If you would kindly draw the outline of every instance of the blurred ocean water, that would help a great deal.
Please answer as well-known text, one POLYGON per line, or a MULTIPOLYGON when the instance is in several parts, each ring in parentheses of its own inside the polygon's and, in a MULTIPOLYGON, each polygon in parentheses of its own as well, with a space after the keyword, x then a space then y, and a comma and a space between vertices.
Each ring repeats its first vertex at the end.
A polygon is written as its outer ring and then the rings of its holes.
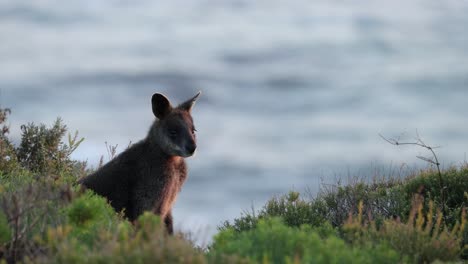
POLYGON ((220 222, 238 216, 242 210, 261 206, 267 198, 294 188, 301 191, 308 187, 315 193, 322 181, 331 182, 343 175, 365 173, 372 177, 373 167, 398 167, 404 163, 414 166, 426 166, 414 156, 427 154, 421 149, 392 147, 377 135, 397 136, 406 131, 404 138, 411 140, 417 130, 427 143, 442 146, 437 151, 445 167, 466 160, 468 119, 468 2, 455 0, 375 1, 366 0, 276 1, 207 0, 203 1, 116 1, 0 0, 0 106, 12 108, 11 124, 13 137, 18 141, 20 125, 31 121, 49 124, 60 115, 72 130, 77 130, 87 139, 74 156, 95 165, 105 152, 104 141, 119 145, 119 151, 144 137, 153 119, 150 107, 150 97, 155 92, 161 92, 177 103, 202 90, 203 94, 193 112, 198 131, 199 147, 197 155, 189 160, 190 176, 178 199, 174 215, 179 228, 195 231, 200 228, 210 235, 220 222))

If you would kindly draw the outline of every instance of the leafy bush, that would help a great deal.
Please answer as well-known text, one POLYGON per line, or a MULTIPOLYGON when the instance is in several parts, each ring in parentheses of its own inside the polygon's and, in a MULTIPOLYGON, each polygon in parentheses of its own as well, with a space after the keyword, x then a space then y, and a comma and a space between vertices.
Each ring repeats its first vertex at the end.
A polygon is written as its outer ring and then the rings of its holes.
POLYGON ((60 226, 49 231, 47 242, 51 250, 45 255, 33 261, 39 263, 207 263, 202 252, 197 252, 188 242, 176 237, 167 235, 161 222, 158 216, 148 213, 144 213, 138 220, 137 228, 133 228, 126 222, 121 222, 113 233, 103 228, 99 234, 99 241, 92 246, 83 244, 75 236, 71 235, 75 227, 69 226, 60 226))
MULTIPOLYGON (((441 172, 444 183, 447 188, 446 206, 448 208, 446 220, 449 224, 454 224, 459 218, 462 209, 466 207, 468 199, 465 196, 465 192, 468 191, 468 166, 464 165, 459 168, 452 167, 441 172)), ((440 201, 440 191, 438 178, 436 176, 438 171, 432 170, 426 170, 424 171, 420 171, 418 175, 412 178, 404 184, 401 188, 404 194, 406 200, 410 200, 413 193, 418 193, 425 197, 427 201, 440 201)), ((408 214, 410 210, 408 207, 407 210, 408 214)), ((426 203, 425 208, 429 205, 426 203)))
MULTIPOLYGON (((238 232, 245 232, 256 228, 259 220, 271 217, 281 217, 286 225, 293 227, 297 227, 303 224, 317 226, 324 222, 329 222, 341 232, 350 215, 357 215, 359 211, 359 203, 363 202, 366 206, 362 215, 369 216, 377 227, 392 219, 400 219, 404 222, 408 221, 412 211, 414 193, 426 198, 422 201, 423 211, 429 210, 430 205, 429 201, 434 198, 439 202, 438 195, 440 195, 438 173, 433 170, 424 170, 401 179, 378 181, 367 184, 359 181, 349 185, 341 185, 340 183, 322 190, 316 197, 309 199, 301 199, 298 193, 292 192, 286 195, 270 199, 263 208, 258 211, 246 212, 232 222, 226 221, 218 228, 222 232, 229 229, 238 232)), ((447 200, 447 214, 441 225, 453 230, 466 207, 468 199, 468 167, 466 164, 458 168, 451 168, 442 172, 445 184, 449 190, 447 200)), ((458 256, 464 259, 468 259, 468 227, 462 232, 458 232, 457 238, 463 250, 458 251, 458 256)), ((435 206, 442 208, 436 202, 435 206)))
POLYGON ((71 171, 75 165, 79 165, 79 162, 71 160, 70 156, 75 149, 79 146, 84 139, 78 139, 78 134, 76 131, 73 137, 68 133, 68 145, 61 140, 65 135, 67 131, 67 128, 59 117, 52 127, 48 128, 43 124, 38 126, 33 123, 21 126, 22 136, 21 142, 17 152, 18 160, 21 162, 22 166, 34 172, 54 174, 71 172, 71 171))
POLYGON ((25 257, 33 257, 45 250, 37 244, 34 238, 44 236, 48 227, 58 225, 65 220, 60 213, 60 209, 65 204, 69 202, 71 189, 68 185, 55 185, 45 181, 35 181, 37 182, 25 184, 22 186, 11 187, 7 190, 1 193, 0 200, 0 206, 1 212, 5 217, 6 223, 1 223, 1 230, 9 230, 9 239, 3 240, 2 246, 0 246, 0 255, 10 262, 15 262, 25 257))
POLYGON ((89 190, 75 199, 63 209, 67 217, 67 224, 72 228, 69 235, 75 237, 80 243, 84 243, 91 247, 99 240, 100 231, 105 230, 108 232, 115 232, 119 223, 122 219, 107 202, 108 201, 104 198, 95 194, 89 190))
POLYGON ((433 213, 433 203, 431 202, 426 217, 423 212, 423 200, 419 198, 413 204, 413 208, 406 223, 402 222, 398 219, 390 219, 386 220, 379 226, 373 220, 367 221, 363 219, 362 210, 363 206, 361 202, 357 217, 350 216, 347 222, 343 227, 347 240, 355 244, 380 243, 385 243, 389 245, 403 256, 407 257, 414 263, 431 263, 435 261, 457 261, 461 252, 462 238, 462 234, 465 228, 466 218, 465 213, 461 217, 461 222, 455 225, 450 231, 442 226, 442 215, 440 211, 436 214, 433 213))
POLYGON ((11 110, 7 108, 3 109, 0 108, 0 125, 2 125, 2 127, 0 129, 0 137, 4 138, 9 132, 9 125, 8 127, 5 123, 9 114, 11 113, 11 110))
POLYGON ((228 229, 232 229, 238 232, 246 231, 255 228, 259 220, 261 219, 273 217, 281 217, 288 226, 298 227, 304 224, 308 224, 314 226, 319 226, 326 221, 325 215, 326 209, 322 203, 312 203, 301 198, 298 192, 291 191, 288 195, 272 198, 267 203, 257 214, 253 210, 252 213, 246 212, 239 218, 234 219, 234 223, 231 224, 229 221, 225 221, 221 227, 219 227, 220 231, 228 229))
POLYGON ((77 139, 77 134, 68 137, 68 145, 61 141, 67 130, 59 118, 50 130, 43 125, 37 126, 30 124, 22 127, 22 137, 20 145, 17 149, 7 137, 10 128, 5 124, 9 113, 8 109, 0 109, 0 124, 2 128, 0 132, 0 210, 0 232, 2 238, 0 242, 0 257, 10 262, 15 262, 24 258, 34 258, 44 252, 45 248, 38 243, 36 238, 44 237, 48 228, 60 225, 66 221, 66 217, 61 213, 61 209, 70 202, 75 194, 70 185, 80 175, 84 172, 84 164, 70 159, 70 155, 82 141, 77 139))
MULTIPOLYGON (((419 193, 430 200, 440 194, 438 184, 438 176, 436 172, 431 170, 425 170, 402 179, 387 179, 367 184, 359 180, 349 185, 336 184, 322 189, 317 196, 310 199, 301 199, 298 193, 292 192, 284 196, 272 198, 257 212, 246 212, 232 222, 225 221, 218 229, 232 228, 240 232, 248 230, 255 227, 258 220, 266 217, 277 216, 282 217, 287 225, 296 226, 307 224, 314 226, 326 221, 337 227, 341 226, 347 221, 349 214, 358 214, 358 206, 361 201, 366 205, 364 215, 371 215, 377 220, 389 219, 398 217, 404 220, 408 218, 412 205, 413 194, 419 193)), ((447 200, 449 220, 446 224, 454 225, 466 203, 467 199, 464 194, 468 188, 468 166, 464 165, 459 168, 452 168, 442 172, 450 193, 447 200)), ((426 202, 425 209, 429 208, 426 202)))
POLYGON ((11 113, 10 109, 0 109, 0 171, 10 171, 17 167, 17 159, 14 147, 10 141, 7 136, 9 132, 9 127, 5 124, 9 114, 11 113))
POLYGON ((31 123, 21 126, 21 141, 17 149, 7 137, 10 128, 5 124, 8 116, 12 112, 8 109, 0 109, 0 174, 8 174, 14 170, 23 169, 39 174, 58 177, 59 173, 61 177, 72 174, 82 176, 85 174, 85 169, 86 163, 70 159, 71 155, 82 142, 85 138, 78 138, 78 131, 71 135, 69 133, 66 144, 63 139, 67 133, 67 127, 63 123, 61 119, 57 118, 52 127, 48 128, 43 124, 37 125, 31 123))
MULTIPOLYGON (((468 196, 467 192, 468 188, 468 165, 464 164, 459 168, 452 167, 441 172, 444 184, 447 188, 445 192, 446 211, 443 220, 448 227, 453 228, 460 219, 460 217, 467 208, 468 204, 468 196)), ((397 188, 400 189, 405 200, 411 200, 413 193, 418 193, 426 199, 424 199, 423 210, 429 210, 429 201, 434 201, 436 206, 439 208, 443 207, 439 203, 441 194, 436 170, 428 170, 424 171, 420 171, 418 175, 415 175, 403 185, 397 188)), ((465 228, 462 235, 462 244, 467 245, 461 254, 463 259, 468 259, 468 228, 465 228)), ((410 215, 411 207, 408 203, 400 215, 410 215)), ((407 220, 406 218, 402 217, 402 219, 407 220)))
POLYGON ((10 227, 8 224, 8 220, 5 215, 4 213, 0 212, 0 244, 3 244, 11 240, 11 232, 10 227))
POLYGON ((238 232, 232 229, 225 229, 215 236, 214 243, 210 252, 211 255, 221 254, 242 256, 254 263, 364 263, 396 263, 400 260, 398 254, 394 251, 386 246, 380 244, 374 247, 369 245, 358 248, 353 248, 331 232, 325 232, 326 236, 321 236, 317 230, 308 225, 303 225, 299 228, 286 226, 278 217, 271 219, 263 219, 259 221, 256 228, 248 231, 238 232))

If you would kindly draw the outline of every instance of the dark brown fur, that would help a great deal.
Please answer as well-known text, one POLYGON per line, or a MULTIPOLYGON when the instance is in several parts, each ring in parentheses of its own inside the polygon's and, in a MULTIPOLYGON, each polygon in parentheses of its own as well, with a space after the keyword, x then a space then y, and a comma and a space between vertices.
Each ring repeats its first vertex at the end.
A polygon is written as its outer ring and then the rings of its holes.
POLYGON ((195 130, 190 111, 200 92, 196 96, 175 108, 173 108, 167 98, 160 94, 154 94, 152 98, 153 112, 158 119, 153 123, 147 137, 141 141, 133 145, 94 173, 81 180, 82 185, 107 198, 114 209, 119 212, 123 210, 125 215, 131 222, 145 211, 150 211, 161 216, 165 223, 169 233, 173 234, 173 223, 171 209, 178 193, 187 176, 187 168, 183 158, 191 156, 194 152, 196 147, 195 130))

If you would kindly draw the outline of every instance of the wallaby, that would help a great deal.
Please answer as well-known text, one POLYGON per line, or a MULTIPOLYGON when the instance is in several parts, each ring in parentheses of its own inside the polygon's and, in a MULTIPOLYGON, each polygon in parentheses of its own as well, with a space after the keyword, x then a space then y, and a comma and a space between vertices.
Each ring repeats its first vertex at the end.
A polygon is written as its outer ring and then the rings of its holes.
POLYGON ((168 234, 173 234, 173 221, 171 209, 178 193, 187 176, 187 170, 184 158, 193 155, 196 149, 196 142, 195 129, 191 114, 191 110, 200 92, 192 98, 174 108, 164 95, 156 93, 152 96, 152 111, 157 118, 152 125, 146 138, 130 147, 92 174, 82 179, 80 183, 98 194, 107 198, 113 208, 118 212, 123 210, 125 215, 131 222, 145 211, 150 211, 161 216, 167 228, 168 234))

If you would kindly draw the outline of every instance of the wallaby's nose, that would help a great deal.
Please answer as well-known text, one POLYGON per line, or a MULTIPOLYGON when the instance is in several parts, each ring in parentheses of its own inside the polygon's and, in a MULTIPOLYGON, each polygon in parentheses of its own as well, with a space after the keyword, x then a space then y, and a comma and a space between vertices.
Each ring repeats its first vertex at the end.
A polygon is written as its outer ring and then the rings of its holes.
POLYGON ((186 149, 188 153, 193 154, 195 152, 196 148, 197 147, 195 142, 191 141, 192 142, 188 142, 186 146, 186 149))

